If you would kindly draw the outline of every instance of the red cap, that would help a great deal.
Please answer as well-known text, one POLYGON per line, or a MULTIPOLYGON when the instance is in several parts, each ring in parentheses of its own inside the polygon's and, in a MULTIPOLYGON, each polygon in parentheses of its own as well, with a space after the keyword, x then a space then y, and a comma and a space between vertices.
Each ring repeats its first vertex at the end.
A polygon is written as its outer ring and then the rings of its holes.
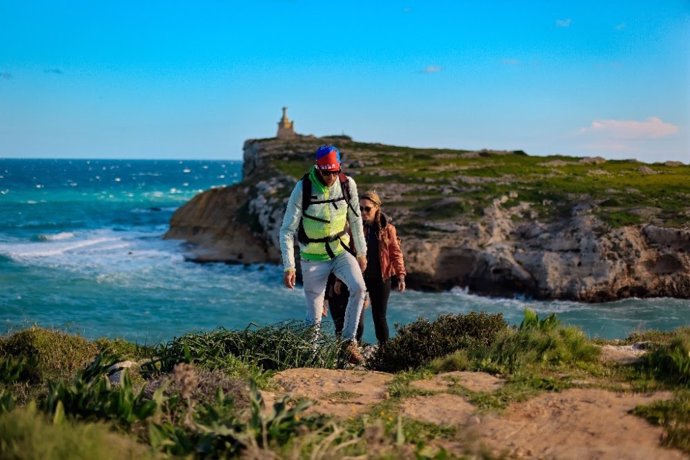
POLYGON ((324 145, 319 148, 316 153, 316 166, 319 170, 330 171, 336 171, 340 169, 340 154, 339 150, 335 147, 331 145, 324 145))

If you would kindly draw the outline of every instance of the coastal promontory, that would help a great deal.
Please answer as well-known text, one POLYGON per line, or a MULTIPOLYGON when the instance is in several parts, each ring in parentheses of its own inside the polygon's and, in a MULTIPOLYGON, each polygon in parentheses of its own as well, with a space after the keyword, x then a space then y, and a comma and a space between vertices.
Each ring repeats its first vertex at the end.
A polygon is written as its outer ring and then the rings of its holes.
POLYGON ((677 162, 647 164, 632 160, 607 160, 597 157, 531 156, 521 151, 427 149, 358 142, 346 136, 317 137, 296 135, 284 140, 276 138, 247 140, 244 145, 243 179, 237 184, 200 193, 174 213, 165 238, 188 241, 188 258, 201 262, 256 263, 280 263, 278 232, 288 197, 294 185, 313 162, 313 153, 320 144, 331 143, 341 148, 344 172, 355 178, 360 190, 376 190, 383 199, 384 209, 398 228, 408 272, 407 284, 412 289, 441 290, 458 286, 483 295, 510 296, 521 295, 543 299, 568 299, 593 302, 632 297, 669 297, 690 298, 690 166, 677 162))

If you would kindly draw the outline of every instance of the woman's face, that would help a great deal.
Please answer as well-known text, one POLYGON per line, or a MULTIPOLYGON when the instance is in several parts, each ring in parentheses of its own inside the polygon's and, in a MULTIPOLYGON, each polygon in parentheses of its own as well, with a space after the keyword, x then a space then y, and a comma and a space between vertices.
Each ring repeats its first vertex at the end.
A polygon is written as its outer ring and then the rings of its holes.
POLYGON ((373 222, 378 207, 371 201, 367 199, 360 199, 360 209, 363 221, 369 223, 373 222))

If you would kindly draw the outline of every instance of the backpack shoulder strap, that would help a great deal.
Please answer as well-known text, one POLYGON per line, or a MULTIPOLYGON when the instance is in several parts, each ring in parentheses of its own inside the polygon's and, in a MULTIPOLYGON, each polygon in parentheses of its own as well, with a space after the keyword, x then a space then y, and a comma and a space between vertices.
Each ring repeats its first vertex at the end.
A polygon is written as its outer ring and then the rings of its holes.
MULTIPOLYGON (((311 204, 316 203, 322 203, 319 201, 314 201, 312 195, 313 188, 312 187, 313 185, 310 178, 308 173, 302 177, 302 219, 307 218, 321 222, 326 223, 330 223, 330 221, 322 218, 311 215, 307 213, 307 209, 311 204)), ((302 229, 302 221, 300 221, 300 229, 302 229)))
POLYGON ((349 178, 346 174, 341 172, 339 175, 339 179, 341 186, 347 205, 353 212, 358 217, 357 210, 353 208, 350 202, 351 200, 351 194, 349 178))
POLYGON ((301 178, 302 184, 302 212, 304 213, 311 203, 312 185, 308 172, 301 178))
POLYGON ((349 201, 351 197, 350 187, 350 183, 349 182, 348 177, 345 173, 341 172, 339 175, 339 179, 345 198, 349 201))

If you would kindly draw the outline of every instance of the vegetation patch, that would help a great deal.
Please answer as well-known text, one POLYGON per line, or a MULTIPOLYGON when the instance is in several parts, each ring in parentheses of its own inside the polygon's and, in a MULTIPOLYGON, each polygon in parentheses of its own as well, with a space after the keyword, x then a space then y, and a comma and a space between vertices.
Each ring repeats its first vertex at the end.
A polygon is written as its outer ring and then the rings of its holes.
MULTIPOLYGON (((641 170, 651 166, 632 160, 591 162, 581 158, 555 155, 545 157, 529 156, 523 151, 480 151, 416 148, 357 142, 345 138, 333 139, 349 165, 346 172, 356 177, 360 188, 398 188, 403 195, 414 188, 416 196, 425 201, 448 196, 447 186, 452 185, 457 191, 450 195, 463 201, 449 210, 433 210, 418 203, 394 203, 399 215, 404 217, 395 224, 414 226, 431 219, 453 219, 468 222, 476 220, 482 214, 474 212, 485 207, 508 191, 519 191, 520 201, 526 202, 542 221, 549 222, 569 215, 574 207, 584 203, 592 206, 595 214, 607 225, 614 227, 639 224, 642 220, 635 212, 636 208, 659 209, 655 216, 663 225, 681 227, 687 224, 687 204, 690 193, 690 166, 652 165, 655 174, 641 174, 641 170)), ((313 164, 312 153, 323 139, 303 139, 273 147, 283 149, 270 166, 297 179, 313 164)))
POLYGON ((113 387, 105 371, 116 361, 109 355, 99 355, 97 359, 70 381, 48 381, 48 395, 42 402, 42 408, 48 413, 60 414, 65 413, 75 418, 89 421, 104 420, 112 420, 127 428, 154 415, 157 408, 157 402, 146 397, 143 390, 136 392, 128 373, 124 372, 124 377, 121 384, 113 387))
POLYGON ((158 358, 157 369, 168 373, 177 363, 197 363, 202 366, 213 369, 235 369, 238 365, 238 361, 248 367, 256 366, 263 371, 278 371, 290 368, 307 367, 336 368, 339 362, 340 343, 333 337, 319 332, 302 322, 292 321, 261 327, 251 326, 241 331, 232 331, 222 328, 209 332, 187 334, 161 346, 155 353, 158 358))
POLYGON ((42 460, 75 459, 100 459, 107 460, 144 459, 155 458, 148 445, 139 443, 133 436, 115 433, 109 426, 103 423, 83 423, 49 416, 42 412, 38 411, 35 404, 31 404, 0 415, 0 453, 3 459, 42 460))
POLYGON ((690 389, 684 389, 676 392, 673 399, 666 401, 660 401, 650 405, 637 407, 632 413, 644 417, 651 423, 661 426, 665 428, 665 434, 662 440, 665 446, 674 447, 683 450, 686 454, 690 454, 690 389))
POLYGON ((432 322, 423 318, 402 327, 396 325, 396 335, 385 346, 378 348, 369 364, 372 369, 389 372, 394 372, 421 367, 435 359, 465 348, 485 347, 491 345, 499 333, 507 328, 507 324, 501 314, 492 314, 472 312, 464 315, 442 315, 432 322))
POLYGON ((486 353, 478 353, 483 367, 502 372, 513 372, 532 364, 552 366, 567 365, 576 365, 596 362, 600 354, 600 348, 590 342, 581 330, 575 327, 562 326, 554 314, 542 319, 533 310, 526 310, 524 319, 517 330, 507 329, 494 341, 486 353))
POLYGON ((656 379, 668 382, 674 384, 680 384, 690 387, 690 328, 683 328, 675 332, 666 343, 664 343, 650 345, 651 351, 644 356, 641 365, 642 369, 654 375, 656 379))
POLYGON ((356 399, 361 396, 360 394, 352 391, 343 390, 341 391, 337 391, 329 394, 325 396, 327 399, 339 401, 346 401, 356 399))
MULTIPOLYGON (((69 379, 82 367, 89 363, 98 353, 98 346, 79 336, 71 335, 55 330, 33 327, 2 339, 0 343, 0 359, 4 361, 13 359, 24 362, 21 379, 37 382, 53 379, 69 379)), ((1 368, 8 365, 0 365, 1 368)))
POLYGON ((131 360, 137 361, 139 360, 151 358, 154 352, 154 347, 141 345, 117 338, 115 339, 99 338, 94 341, 94 343, 98 348, 99 352, 109 354, 118 357, 120 361, 131 360))
MULTIPOLYGON (((577 329, 562 325, 554 314, 542 318, 528 310, 520 327, 508 327, 501 316, 478 313, 440 316, 436 321, 419 320, 403 328, 376 354, 373 364, 390 363, 399 370, 388 385, 388 397, 364 414, 341 422, 311 414, 309 401, 287 397, 265 398, 258 385, 268 383, 274 370, 308 366, 341 367, 338 357, 339 345, 335 338, 294 323, 281 323, 263 328, 253 326, 241 331, 214 330, 210 332, 189 334, 150 350, 122 342, 89 342, 63 334, 65 343, 74 343, 98 354, 84 365, 85 353, 53 355, 59 360, 74 359, 62 367, 77 370, 71 373, 43 372, 29 375, 28 351, 15 343, 24 343, 35 330, 0 338, 0 455, 4 458, 304 458, 336 458, 368 455, 379 458, 452 458, 440 445, 471 445, 459 428, 417 421, 401 415, 404 399, 421 396, 432 397, 437 391, 416 389, 410 382, 454 370, 481 370, 501 375, 503 384, 491 391, 473 391, 459 384, 437 390, 461 396, 481 411, 498 411, 543 392, 553 392, 575 387, 601 387, 616 391, 673 389, 674 399, 636 408, 634 413, 665 429, 664 444, 690 453, 690 380, 687 375, 690 329, 632 334, 624 343, 645 342, 649 353, 639 365, 618 365, 599 361, 598 346, 577 329), (144 382, 133 381, 126 370, 118 385, 108 380, 108 367, 124 356, 142 361, 144 382), (18 385, 44 386, 46 390, 27 404, 24 391, 18 385)), ((325 396, 346 404, 358 399, 356 385, 325 396)))

